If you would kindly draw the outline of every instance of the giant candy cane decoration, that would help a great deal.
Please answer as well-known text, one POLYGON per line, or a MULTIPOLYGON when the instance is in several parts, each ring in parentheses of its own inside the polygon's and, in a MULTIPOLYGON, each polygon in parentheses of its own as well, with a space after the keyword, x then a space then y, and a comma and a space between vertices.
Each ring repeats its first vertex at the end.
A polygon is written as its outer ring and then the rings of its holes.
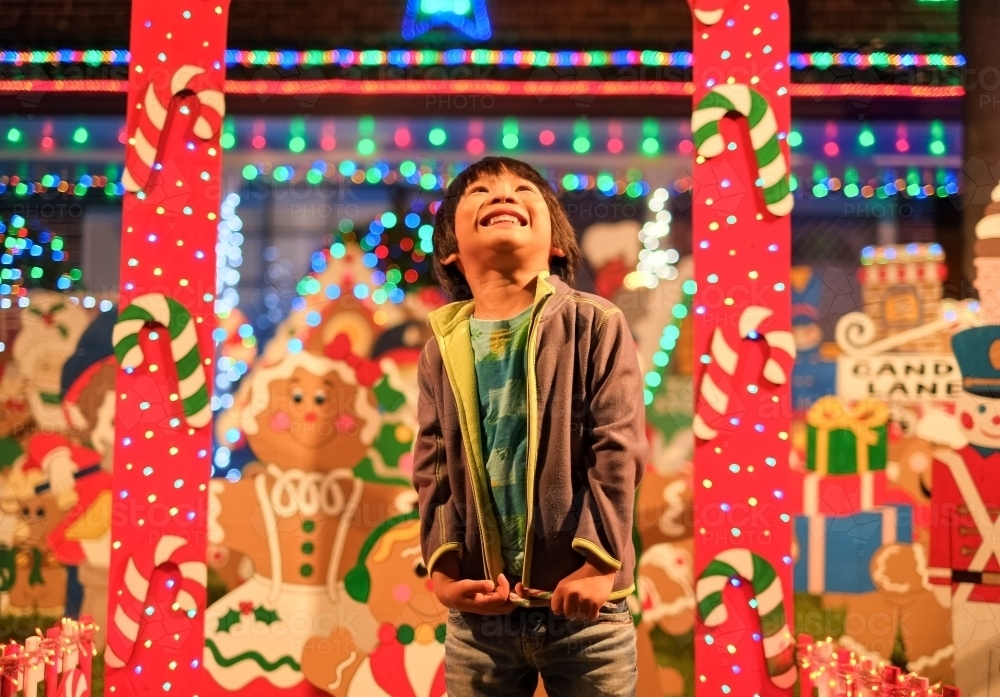
POLYGON ((789 658, 789 625, 772 626, 779 613, 791 625, 793 604, 780 591, 791 588, 792 510, 787 496, 790 426, 790 375, 795 354, 790 327, 790 259, 792 194, 790 188, 788 147, 784 139, 790 125, 789 78, 789 24, 787 0, 689 0, 693 16, 694 75, 692 134, 698 152, 692 170, 692 214, 696 292, 692 305, 696 356, 695 471, 695 567, 699 574, 698 595, 701 618, 695 644, 695 690, 698 697, 721 695, 789 695, 797 671, 789 658), (720 589, 733 577, 748 581, 756 592, 756 613, 741 602, 728 607, 720 589))
POLYGON ((140 330, 149 323, 154 323, 167 330, 170 336, 171 350, 178 378, 180 397, 187 422, 194 427, 202 427, 211 422, 211 415, 203 363, 197 335, 191 315, 182 304, 160 293, 144 295, 133 299, 132 303, 122 310, 113 332, 112 341, 118 362, 125 369, 135 369, 144 363, 145 356, 140 345, 140 330))
MULTIPOLYGON (((793 366, 796 352, 793 336, 790 331, 781 330, 761 331, 759 326, 773 314, 768 308, 752 306, 745 309, 741 315, 738 326, 738 337, 735 342, 722 327, 716 327, 712 335, 709 354, 710 360, 703 371, 696 399, 695 415, 692 427, 695 436, 706 441, 714 440, 722 429, 736 425, 732 423, 734 408, 742 402, 735 378, 740 365, 741 350, 750 341, 760 338, 767 344, 769 354, 759 377, 776 386, 787 384, 793 366)), ((757 385, 753 383, 742 385, 744 392, 748 388, 756 389, 757 385)))
POLYGON ((698 103, 692 115, 692 131, 698 154, 706 158, 716 157, 725 151, 725 142, 720 132, 720 122, 727 113, 738 113, 746 118, 757 162, 759 178, 755 183, 763 189, 767 209, 776 216, 789 215, 793 206, 787 157, 780 146, 777 124, 773 109, 765 97, 756 90, 742 84, 734 83, 714 87, 698 103))
POLYGON ((141 105, 141 116, 127 143, 122 183, 127 191, 135 193, 147 187, 152 172, 160 169, 162 154, 159 149, 160 140, 169 114, 168 107, 173 97, 187 91, 194 91, 200 107, 192 128, 194 135, 205 141, 212 139, 221 129, 225 108, 224 94, 206 78, 204 69, 194 65, 182 65, 173 74, 169 82, 169 89, 165 94, 150 82, 141 105))
POLYGON ((182 537, 168 535, 161 538, 154 547, 146 547, 128 558, 124 578, 124 585, 119 594, 112 598, 112 611, 109 615, 105 656, 106 665, 112 668, 124 667, 132 657, 134 647, 145 618, 146 601, 153 572, 166 563, 176 564, 180 573, 181 582, 173 587, 179 611, 195 614, 205 601, 207 578, 207 569, 202 552, 182 537))
POLYGON ((117 373, 111 558, 108 579, 108 646, 105 676, 106 691, 119 697, 150 693, 205 694, 204 675, 200 668, 204 650, 205 569, 211 438, 212 335, 215 319, 216 260, 215 252, 222 185, 220 134, 224 112, 225 55, 229 0, 132 0, 125 162, 120 285, 121 311, 114 333, 115 355, 124 369, 117 373), (149 341, 142 331, 148 324, 162 339, 149 341))
POLYGON ((691 4, 692 12, 697 20, 706 26, 710 26, 718 23, 722 18, 731 0, 691 0, 691 4))
POLYGON ((795 644, 788 626, 785 598, 781 581, 772 565, 762 557, 745 549, 734 548, 718 554, 701 573, 696 586, 696 599, 699 616, 707 627, 721 626, 728 618, 728 611, 723 601, 722 594, 726 585, 733 582, 746 581, 752 587, 757 613, 761 619, 764 653, 767 660, 767 672, 772 682, 780 688, 790 688, 796 681, 795 654, 795 644))

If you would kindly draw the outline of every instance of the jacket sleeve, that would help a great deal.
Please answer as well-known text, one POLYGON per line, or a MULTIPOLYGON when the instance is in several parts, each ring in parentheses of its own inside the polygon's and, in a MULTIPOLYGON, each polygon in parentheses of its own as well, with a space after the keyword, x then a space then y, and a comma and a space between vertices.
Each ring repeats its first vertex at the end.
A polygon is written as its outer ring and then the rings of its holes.
POLYGON ((642 380, 635 346, 622 312, 612 306, 599 321, 596 343, 591 352, 588 384, 594 459, 586 476, 587 490, 583 492, 579 523, 571 546, 582 554, 590 553, 615 569, 620 569, 632 542, 632 529, 635 494, 647 461, 648 447, 645 432, 645 411, 642 380))
POLYGON ((454 530, 454 503, 452 499, 440 419, 437 410, 436 394, 438 390, 430 363, 426 345, 418 363, 418 432, 415 440, 413 462, 413 483, 417 492, 420 517, 420 535, 422 555, 429 575, 442 555, 451 550, 461 553, 462 545, 448 534, 454 530))

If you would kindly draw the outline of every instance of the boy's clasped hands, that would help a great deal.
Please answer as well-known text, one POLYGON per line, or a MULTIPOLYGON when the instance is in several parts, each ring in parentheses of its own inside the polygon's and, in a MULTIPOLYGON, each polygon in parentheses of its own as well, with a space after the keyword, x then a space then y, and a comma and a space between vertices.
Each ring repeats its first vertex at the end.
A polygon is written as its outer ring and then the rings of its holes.
MULTIPOLYGON (((472 580, 460 578, 459 559, 453 552, 443 556, 435 566, 432 576, 434 591, 440 602, 450 609, 477 614, 506 614, 518 607, 510 598, 512 594, 519 597, 530 596, 519 581, 512 589, 507 578, 501 573, 496 584, 490 580, 472 580)), ((550 607, 553 613, 577 620, 596 619, 601 608, 611 594, 616 571, 589 556, 580 568, 560 581, 552 593, 550 600, 550 607)))

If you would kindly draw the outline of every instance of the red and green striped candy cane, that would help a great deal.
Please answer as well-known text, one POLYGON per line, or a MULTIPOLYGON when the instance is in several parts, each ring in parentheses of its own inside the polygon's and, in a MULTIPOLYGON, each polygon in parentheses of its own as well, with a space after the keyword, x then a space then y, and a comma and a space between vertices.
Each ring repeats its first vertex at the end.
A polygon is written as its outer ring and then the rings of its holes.
POLYGON ((698 154, 706 158, 712 158, 722 154, 726 146, 719 127, 720 122, 726 114, 735 112, 746 118, 758 168, 757 186, 762 188, 766 206, 769 212, 776 216, 787 216, 793 208, 788 162, 782 150, 778 136, 778 124, 773 110, 766 97, 747 85, 739 84, 726 84, 713 87, 698 103, 692 114, 692 133, 698 154))
POLYGON ((112 338, 117 361, 124 369, 133 369, 142 365, 145 359, 139 340, 140 331, 149 323, 161 325, 170 334, 171 352, 177 371, 178 386, 186 421, 192 427, 199 428, 209 424, 212 417, 203 364, 197 334, 191 314, 181 303, 160 293, 152 293, 136 297, 121 312, 113 332, 112 338))
POLYGON ((790 688, 796 682, 795 646, 786 620, 785 599, 781 582, 773 566, 763 557, 744 548, 731 548, 715 556, 700 575, 696 587, 696 602, 699 616, 706 627, 718 627, 727 621, 729 615, 723 599, 723 588, 735 578, 750 583, 754 592, 754 601, 761 623, 761 630, 768 674, 772 682, 779 688, 790 688))

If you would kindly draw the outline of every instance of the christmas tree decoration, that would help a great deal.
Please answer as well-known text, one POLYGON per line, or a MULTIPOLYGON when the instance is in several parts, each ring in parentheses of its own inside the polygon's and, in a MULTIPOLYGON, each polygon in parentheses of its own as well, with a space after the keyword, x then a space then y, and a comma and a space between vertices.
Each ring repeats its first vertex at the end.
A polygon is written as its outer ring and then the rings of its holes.
POLYGON ((488 39, 492 35, 485 0, 408 0, 403 22, 402 33, 404 39, 411 40, 437 27, 450 26, 474 40, 481 41, 488 39))
POLYGON ((182 4, 137 0, 132 3, 130 75, 127 112, 120 283, 121 316, 114 335, 117 359, 125 368, 117 373, 111 557, 109 576, 109 637, 105 681, 108 695, 129 695, 168 692, 175 688, 186 694, 198 694, 203 680, 208 484, 212 432, 202 426, 208 421, 206 370, 213 370, 212 332, 215 324, 216 242, 222 185, 220 142, 228 0, 182 4))

